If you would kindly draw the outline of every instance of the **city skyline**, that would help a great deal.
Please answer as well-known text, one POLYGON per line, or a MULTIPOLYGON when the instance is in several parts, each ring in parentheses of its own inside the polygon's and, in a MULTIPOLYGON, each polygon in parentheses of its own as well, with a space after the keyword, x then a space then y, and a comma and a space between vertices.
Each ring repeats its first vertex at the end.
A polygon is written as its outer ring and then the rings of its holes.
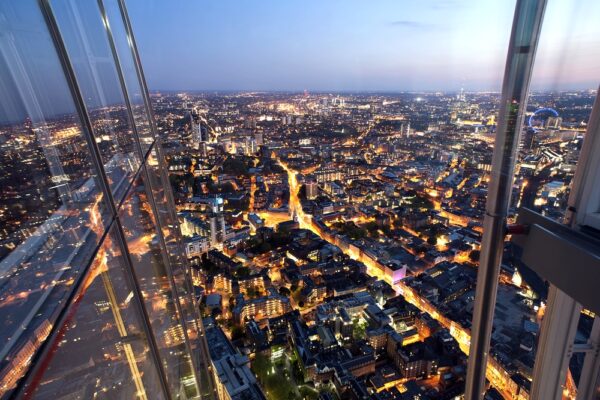
MULTIPOLYGON (((142 2, 130 1, 130 11, 138 37, 141 56, 151 91, 225 91, 371 93, 439 92, 500 92, 514 5, 513 1, 480 4, 461 1, 405 3, 383 2, 373 7, 357 4, 330 3, 323 6, 310 3, 303 10, 295 3, 269 3, 233 5, 227 2, 214 5, 185 3, 186 14, 157 1, 142 2)), ((600 27, 584 18, 586 14, 600 13, 600 3, 589 0, 580 0, 572 4, 551 1, 547 9, 532 80, 531 91, 594 90, 598 88, 600 72, 600 27)), ((42 69, 26 71, 49 88, 33 108, 22 103, 16 87, 8 81, 0 83, 7 94, 1 101, 0 122, 14 122, 28 118, 36 121, 41 114, 61 116, 71 107, 69 95, 58 82, 44 80, 44 75, 57 73, 55 63, 46 63, 42 69)), ((54 57, 42 43, 34 43, 22 55, 21 63, 29 66, 28 59, 39 56, 47 61, 54 57)), ((89 105, 120 103, 120 96, 111 85, 105 85, 104 100, 92 93, 89 105)), ((109 67, 96 77, 83 73, 78 83, 84 87, 94 87, 93 79, 116 79, 109 67)), ((75 19, 66 5, 59 3, 54 6, 67 21, 75 19)), ((7 77, 15 74, 6 63, 0 63, 0 76, 7 77)), ((84 34, 93 41, 103 34, 101 29, 91 29, 84 34)), ((29 12, 33 5, 25 2, 18 5, 21 13, 29 12)), ((68 27, 63 33, 67 37, 79 34, 68 27)), ((74 45, 72 52, 82 54, 85 50, 74 45)))
MULTIPOLYGON (((253 91, 350 91, 354 92, 401 91, 500 91, 514 2, 382 2, 375 5, 357 2, 347 3, 249 3, 235 4, 227 2, 215 4, 187 3, 181 8, 167 7, 164 3, 155 1, 143 2, 131 1, 130 12, 139 42, 139 47, 150 90, 253 91)), ((573 3, 549 2, 542 31, 532 89, 547 90, 596 89, 600 74, 600 47, 597 40, 600 30, 584 15, 600 11, 600 5, 588 0, 573 3)))
POLYGON ((600 30, 589 13, 600 13, 598 0, 521 0, 507 1, 443 0, 360 2, 356 1, 256 2, 144 2, 140 0, 0 0, 0 214, 0 399, 259 400, 585 400, 600 397, 600 298, 596 295, 600 274, 600 90, 600 30), (189 89, 160 89, 181 84, 189 89))

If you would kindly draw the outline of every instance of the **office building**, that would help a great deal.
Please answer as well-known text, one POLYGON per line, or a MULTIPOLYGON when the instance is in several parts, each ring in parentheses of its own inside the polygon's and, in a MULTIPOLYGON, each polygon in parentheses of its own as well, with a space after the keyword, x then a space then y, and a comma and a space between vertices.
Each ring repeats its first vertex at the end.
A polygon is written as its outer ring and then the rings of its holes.
POLYGON ((239 353, 227 338, 224 333, 214 322, 210 317, 204 320, 206 328, 206 335, 211 358, 212 372, 216 385, 217 399, 222 400, 240 400, 245 399, 262 400, 266 398, 250 368, 250 361, 247 356, 239 353))
POLYGON ((318 195, 318 184, 314 179, 310 179, 305 182, 306 191, 306 195, 307 199, 312 200, 316 199, 318 195))

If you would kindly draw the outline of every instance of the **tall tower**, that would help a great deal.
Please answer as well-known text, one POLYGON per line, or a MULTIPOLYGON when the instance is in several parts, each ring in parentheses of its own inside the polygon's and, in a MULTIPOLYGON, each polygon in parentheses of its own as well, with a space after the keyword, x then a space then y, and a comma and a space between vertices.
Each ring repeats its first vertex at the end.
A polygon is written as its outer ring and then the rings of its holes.
POLYGON ((196 119, 192 113, 190 113, 190 121, 192 134, 193 148, 200 150, 201 156, 206 158, 207 156, 208 129, 206 125, 202 123, 202 122, 199 118, 197 123, 196 119))
POLYGON ((223 242, 225 237, 226 229, 225 218, 223 210, 223 198, 216 196, 215 198, 211 199, 209 203, 211 210, 209 215, 210 237, 211 245, 216 246, 223 242))
POLYGON ((36 135, 39 143, 44 153, 47 165, 52 175, 52 181, 58 193, 62 203, 65 204, 71 200, 72 194, 69 185, 69 177, 65 173, 64 169, 60 160, 60 154, 54 143, 51 135, 47 127, 42 127, 40 128, 33 128, 32 130, 36 135))
POLYGON ((523 133, 522 137, 521 146, 523 150, 528 151, 532 150, 534 145, 534 139, 536 131, 532 128, 530 127, 526 127, 524 132, 523 133))

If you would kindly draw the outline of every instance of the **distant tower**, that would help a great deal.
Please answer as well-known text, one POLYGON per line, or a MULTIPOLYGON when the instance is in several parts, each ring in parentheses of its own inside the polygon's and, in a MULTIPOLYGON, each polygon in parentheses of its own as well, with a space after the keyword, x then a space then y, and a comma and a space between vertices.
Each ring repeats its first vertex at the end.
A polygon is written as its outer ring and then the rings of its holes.
POLYGON ((535 129, 532 128, 528 126, 522 136, 521 146, 523 150, 528 151, 532 150, 534 146, 535 129))
POLYGON ((257 144, 254 138, 252 137, 246 137, 245 140, 244 146, 245 154, 248 155, 252 155, 256 153, 257 149, 257 144))
POLYGON ((214 246, 219 242, 218 237, 217 218, 216 214, 212 213, 210 214, 209 215, 209 226, 210 242, 211 246, 214 246))
POLYGON ((200 122, 196 122, 193 114, 190 114, 191 125, 193 145, 194 148, 200 150, 202 156, 207 157, 208 130, 206 126, 200 122))
POLYGON ((549 117, 546 122, 546 128, 555 129, 560 129, 560 128, 562 124, 562 118, 560 117, 549 117))
POLYGON ((213 246, 219 243, 223 242, 225 235, 226 228, 225 224, 225 220, 223 210, 223 198, 217 196, 210 201, 211 212, 209 215, 209 221, 210 237, 211 245, 213 246))
POLYGON ((407 138, 410 137, 410 122, 408 122, 405 126, 404 122, 401 126, 401 136, 403 136, 407 138))
POLYGON ((201 155, 205 158, 207 157, 208 153, 207 149, 208 135, 208 131, 207 126, 201 123, 198 126, 198 131, 200 142, 199 141, 199 146, 201 151, 201 155))
POLYGON ((261 146, 264 144, 263 137, 263 133, 261 132, 255 132, 254 135, 254 139, 256 143, 257 146, 261 146))
POLYGON ((44 154, 48 168, 52 176, 52 182, 60 197, 62 204, 67 204, 71 199, 71 191, 69 187, 69 179, 64 170, 59 151, 57 148, 49 131, 46 127, 33 128, 33 124, 29 118, 25 122, 25 127, 35 133, 35 134, 44 154))
POLYGON ((520 274, 517 269, 515 269, 511 281, 515 286, 520 287, 522 286, 522 278, 520 274))

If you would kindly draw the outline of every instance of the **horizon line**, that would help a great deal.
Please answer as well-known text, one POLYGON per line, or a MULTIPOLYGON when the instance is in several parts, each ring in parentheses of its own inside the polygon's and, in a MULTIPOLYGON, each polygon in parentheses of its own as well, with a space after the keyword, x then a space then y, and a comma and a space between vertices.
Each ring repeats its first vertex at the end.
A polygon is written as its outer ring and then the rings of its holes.
MULTIPOLYGON (((422 93, 432 94, 443 93, 458 93, 462 91, 465 93, 481 93, 500 94, 502 90, 486 90, 484 89, 476 90, 451 89, 443 90, 428 89, 416 90, 333 90, 321 89, 317 90, 301 89, 149 89, 150 93, 165 92, 175 92, 179 93, 186 92, 209 93, 278 93, 301 94, 305 92, 309 94, 329 94, 338 93, 361 94, 409 94, 413 93, 417 94, 422 93)), ((568 92, 596 92, 598 87, 593 88, 575 88, 553 89, 532 89, 528 91, 531 93, 545 93, 568 92)))

